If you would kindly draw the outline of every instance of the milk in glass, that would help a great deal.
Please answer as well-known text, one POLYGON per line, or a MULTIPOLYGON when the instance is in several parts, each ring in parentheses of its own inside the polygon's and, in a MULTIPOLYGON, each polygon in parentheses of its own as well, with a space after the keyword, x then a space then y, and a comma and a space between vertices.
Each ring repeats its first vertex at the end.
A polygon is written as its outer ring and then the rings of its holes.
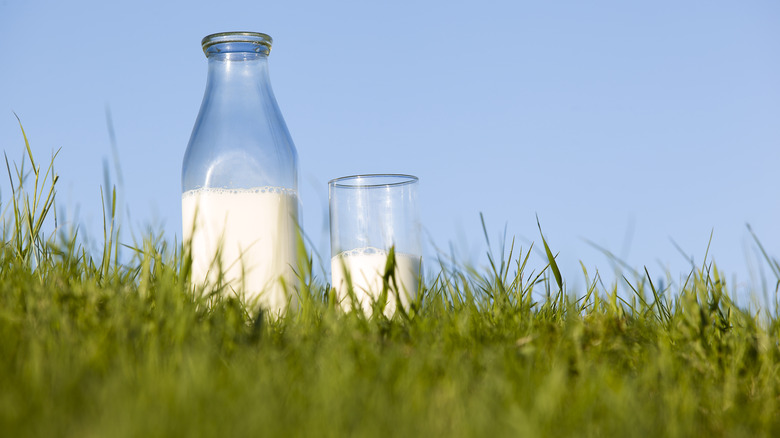
MULTIPOLYGON (((343 252, 331 258, 331 269, 333 285, 342 308, 347 311, 353 308, 353 298, 349 296, 346 271, 349 275, 354 293, 354 300, 367 316, 371 314, 373 302, 379 298, 383 290, 383 277, 387 264, 388 252, 377 248, 367 247, 343 252)), ((390 317, 396 312, 397 296, 404 308, 408 308, 410 297, 414 297, 417 293, 421 262, 421 257, 400 253, 395 253, 395 283, 390 279, 386 306, 383 311, 386 316, 390 317)))

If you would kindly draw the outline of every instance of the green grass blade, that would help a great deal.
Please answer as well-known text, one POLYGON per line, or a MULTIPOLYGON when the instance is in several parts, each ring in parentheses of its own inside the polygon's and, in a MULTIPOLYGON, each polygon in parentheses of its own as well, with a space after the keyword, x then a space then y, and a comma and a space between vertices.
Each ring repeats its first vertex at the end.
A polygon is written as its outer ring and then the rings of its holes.
POLYGON ((563 282, 561 274, 555 259, 547 243, 542 231, 539 219, 537 214, 536 218, 537 220, 537 224, 543 243, 548 262, 560 291, 564 290, 563 289, 563 282))

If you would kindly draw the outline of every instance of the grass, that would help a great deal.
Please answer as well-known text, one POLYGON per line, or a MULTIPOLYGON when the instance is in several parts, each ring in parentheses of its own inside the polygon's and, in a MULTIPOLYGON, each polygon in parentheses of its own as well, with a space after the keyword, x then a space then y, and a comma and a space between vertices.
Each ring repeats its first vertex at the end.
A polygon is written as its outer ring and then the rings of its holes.
MULTIPOLYGON (((80 245, 77 236, 45 231, 54 211, 56 177, 53 166, 42 172, 27 143, 28 169, 7 165, 14 192, 10 203, 5 201, 4 243, 0 252, 0 430, 6 436, 406 436, 778 436, 780 432, 780 324, 776 313, 752 314, 732 303, 722 273, 711 263, 693 271, 679 290, 658 290, 647 275, 630 283, 633 295, 627 299, 582 269, 587 280, 584 290, 568 291, 545 239, 541 237, 549 264, 537 272, 529 266, 530 248, 489 253, 490 270, 483 272, 463 267, 445 267, 424 286, 406 316, 365 318, 361 312, 341 313, 326 285, 319 284, 304 269, 300 311, 279 320, 252 319, 239 301, 212 293, 193 293, 187 281, 188 259, 162 239, 147 238, 133 247, 133 260, 119 264, 112 205, 107 205, 103 252, 96 259, 80 245)), ((767 255, 773 269, 779 265, 767 255)))

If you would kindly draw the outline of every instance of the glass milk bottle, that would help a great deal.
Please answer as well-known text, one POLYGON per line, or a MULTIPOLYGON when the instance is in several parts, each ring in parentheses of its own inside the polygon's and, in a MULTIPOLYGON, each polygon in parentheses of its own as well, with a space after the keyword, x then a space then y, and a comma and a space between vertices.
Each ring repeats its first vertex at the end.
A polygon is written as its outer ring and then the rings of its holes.
POLYGON ((249 32, 226 32, 208 35, 201 41, 208 63, 208 74, 205 93, 183 161, 182 174, 182 218, 184 243, 190 245, 192 256, 192 283, 220 288, 223 295, 240 297, 254 312, 260 307, 277 316, 296 303, 296 239, 299 232, 297 182, 297 153, 271 88, 268 70, 268 61, 272 40, 267 34, 249 32))

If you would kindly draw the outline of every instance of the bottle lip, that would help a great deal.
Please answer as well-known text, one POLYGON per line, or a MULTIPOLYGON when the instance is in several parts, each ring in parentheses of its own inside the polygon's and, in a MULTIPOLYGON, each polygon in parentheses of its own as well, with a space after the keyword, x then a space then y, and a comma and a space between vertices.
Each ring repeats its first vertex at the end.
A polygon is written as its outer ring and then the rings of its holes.
POLYGON ((413 184, 418 182, 419 178, 415 176, 406 174, 364 174, 362 175, 353 175, 336 178, 329 181, 330 186, 336 188, 343 188, 362 189, 371 188, 392 187, 413 184))
POLYGON ((239 31, 221 32, 208 35, 202 39, 201 43, 204 53, 207 57, 211 54, 220 53, 248 52, 269 54, 273 41, 271 36, 263 33, 239 31))

